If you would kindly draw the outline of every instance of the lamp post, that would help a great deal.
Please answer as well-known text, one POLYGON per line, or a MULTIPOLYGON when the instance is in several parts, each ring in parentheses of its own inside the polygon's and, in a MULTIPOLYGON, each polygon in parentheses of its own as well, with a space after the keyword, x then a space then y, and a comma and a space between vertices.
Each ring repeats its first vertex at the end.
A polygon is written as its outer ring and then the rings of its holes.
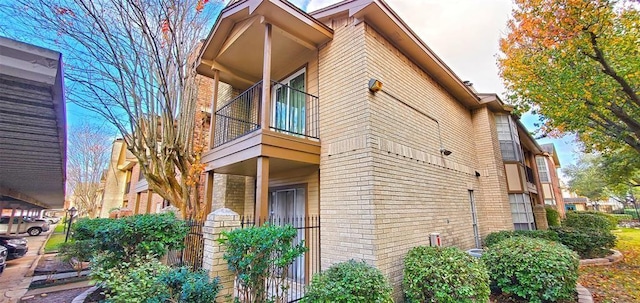
POLYGON ((69 234, 73 219, 77 212, 77 210, 75 207, 71 207, 68 211, 69 216, 69 220, 68 224, 65 238, 65 242, 69 241, 68 240, 69 234))

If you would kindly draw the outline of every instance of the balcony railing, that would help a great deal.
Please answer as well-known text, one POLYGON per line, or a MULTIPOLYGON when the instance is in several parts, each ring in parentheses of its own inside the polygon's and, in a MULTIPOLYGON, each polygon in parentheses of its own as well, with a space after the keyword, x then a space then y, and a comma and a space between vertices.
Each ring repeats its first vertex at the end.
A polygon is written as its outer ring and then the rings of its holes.
POLYGON ((532 168, 525 166, 526 181, 529 183, 535 184, 534 174, 532 168))
POLYGON ((313 139, 319 139, 319 115, 318 106, 319 98, 303 91, 284 84, 273 81, 272 91, 274 100, 272 100, 272 112, 270 124, 270 128, 276 131, 313 139))
POLYGON ((260 128, 260 110, 262 87, 262 80, 228 102, 215 112, 216 118, 215 127, 214 148, 252 132, 260 128))
MULTIPOLYGON (((319 113, 318 106, 319 98, 303 91, 284 84, 272 81, 272 94, 270 128, 277 132, 310 139, 319 139, 319 113)), ((228 102, 215 112, 216 118, 215 127, 214 148, 229 142, 259 129, 261 122, 262 80, 228 102)))

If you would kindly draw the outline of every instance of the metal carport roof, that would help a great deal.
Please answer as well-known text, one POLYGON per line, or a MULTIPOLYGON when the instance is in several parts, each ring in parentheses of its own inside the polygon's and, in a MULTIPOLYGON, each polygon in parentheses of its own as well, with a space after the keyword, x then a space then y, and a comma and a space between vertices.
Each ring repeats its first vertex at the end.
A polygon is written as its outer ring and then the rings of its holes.
POLYGON ((62 60, 60 53, 32 45, 0 37, 0 207, 49 208, 62 208, 64 204, 66 167, 66 125, 64 95, 62 60))

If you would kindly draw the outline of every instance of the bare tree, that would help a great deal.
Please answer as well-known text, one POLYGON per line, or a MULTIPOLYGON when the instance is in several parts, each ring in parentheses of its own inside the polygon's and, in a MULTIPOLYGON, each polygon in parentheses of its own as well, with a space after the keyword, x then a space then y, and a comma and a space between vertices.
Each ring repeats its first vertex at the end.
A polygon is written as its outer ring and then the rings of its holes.
POLYGON ((111 146, 110 141, 112 139, 105 126, 97 126, 84 122, 78 126, 74 126, 69 129, 67 156, 67 190, 72 196, 79 215, 88 215, 90 218, 95 216, 101 201, 101 193, 100 182, 104 171, 107 167, 109 159, 111 146))
POLYGON ((198 82, 205 80, 195 76, 194 59, 200 39, 204 38, 220 7, 220 3, 206 5, 209 0, 15 0, 0 7, 5 13, 5 20, 19 24, 30 35, 36 35, 35 43, 51 43, 50 48, 60 49, 65 59, 65 76, 68 86, 67 99, 82 107, 99 114, 119 130, 129 149, 138 161, 151 189, 180 209, 188 217, 201 217, 203 208, 198 196, 201 174, 204 168, 199 159, 203 144, 203 132, 195 129, 204 127, 203 116, 199 111, 196 101, 198 82))

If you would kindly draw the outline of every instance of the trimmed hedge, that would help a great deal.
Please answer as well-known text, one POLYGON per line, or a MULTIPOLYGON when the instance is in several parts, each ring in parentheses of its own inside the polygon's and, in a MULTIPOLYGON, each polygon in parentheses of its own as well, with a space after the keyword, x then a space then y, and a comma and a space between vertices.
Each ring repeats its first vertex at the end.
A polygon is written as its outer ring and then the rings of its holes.
POLYGON ((555 208, 551 207, 545 207, 546 212, 546 216, 548 224, 549 227, 560 226, 560 215, 558 211, 555 208))
POLYGON ((599 212, 590 211, 588 212, 567 212, 566 217, 561 224, 566 227, 585 229, 584 228, 606 229, 610 230, 617 229, 618 219, 605 213, 599 212))
POLYGON ((625 208, 624 211, 625 214, 633 216, 632 217, 632 218, 637 220, 638 219, 638 215, 635 210, 636 209, 633 209, 625 208))
POLYGON ((492 287, 496 293, 506 293, 535 303, 546 302, 554 302, 559 300, 572 299, 575 293, 579 262, 577 254, 559 243, 540 239, 521 237, 506 239, 490 247, 482 257, 489 271, 492 287))
POLYGON ((406 302, 410 303, 427 302, 459 302, 468 303, 488 301, 490 292, 489 287, 489 278, 486 268, 481 261, 454 247, 444 248, 419 246, 410 250, 405 259, 403 286, 406 302))
POLYGON ((335 264, 325 271, 314 275, 305 295, 301 302, 304 303, 313 303, 318 302, 325 303, 338 302, 361 303, 392 303, 392 288, 382 273, 376 268, 371 266, 364 262, 359 262, 351 260, 349 261, 335 264))
POLYGON ((610 215, 618 219, 618 221, 629 221, 633 220, 633 216, 628 214, 612 214, 610 215))
POLYGON ((616 242, 616 237, 607 229, 583 228, 559 227, 561 228, 553 228, 553 231, 556 232, 561 243, 565 245, 579 254, 581 258, 594 258, 607 256, 611 253, 610 249, 614 247, 616 242))
POLYGON ((515 237, 519 237, 538 238, 547 240, 552 241, 559 241, 557 234, 555 232, 548 230, 530 230, 532 231, 524 230, 519 230, 517 231, 500 231, 491 233, 485 237, 484 242, 484 247, 490 247, 506 239, 515 237))

